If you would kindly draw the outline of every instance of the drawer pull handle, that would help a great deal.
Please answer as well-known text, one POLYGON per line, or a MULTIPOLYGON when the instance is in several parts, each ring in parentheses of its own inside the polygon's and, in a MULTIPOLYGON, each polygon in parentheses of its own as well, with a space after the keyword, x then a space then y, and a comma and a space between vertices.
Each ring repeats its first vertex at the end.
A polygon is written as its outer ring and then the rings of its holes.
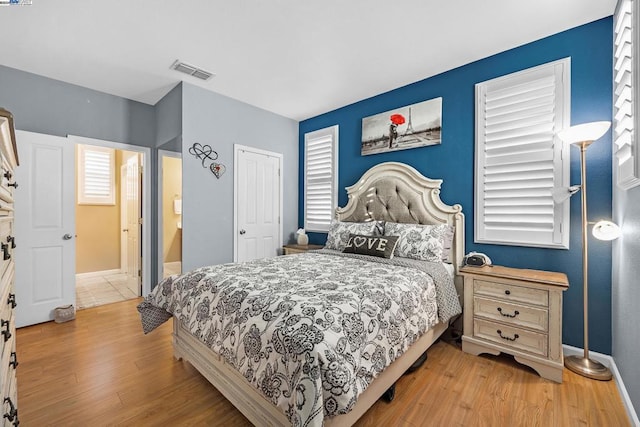
POLYGON ((14 371, 16 369, 19 364, 19 363, 17 360, 17 355, 15 351, 10 353, 10 360, 9 365, 13 367, 14 371))
POLYGON ((514 313, 514 314, 503 313, 502 308, 498 306, 497 310, 502 316, 510 318, 514 318, 520 314, 519 311, 515 310, 514 313))
POLYGON ((15 187, 13 188, 16 189, 18 188, 18 183, 16 182, 12 182, 14 183, 8 183, 7 185, 11 187, 15 187))
POLYGON ((504 336, 501 330, 497 330, 498 335, 503 339, 509 341, 516 341, 519 337, 519 335, 515 333, 513 337, 504 336))
POLYGON ((510 290, 505 290, 505 294, 508 295, 512 294, 511 293, 510 290))
POLYGON ((3 175, 7 180, 11 180, 12 175, 11 171, 7 170, 3 175))
POLYGON ((1 333, 4 337, 4 341, 6 342, 10 339, 12 335, 9 329, 10 329, 10 321, 8 320, 1 320, 0 324, 0 328, 7 328, 3 330, 2 329, 1 333))
POLYGON ((7 236, 7 243, 11 243, 10 244, 11 249, 15 249, 16 247, 15 240, 15 236, 9 236, 11 235, 7 236))
POLYGON ((9 411, 4 413, 3 418, 6 418, 8 421, 13 422, 14 427, 19 425, 18 415, 18 411, 12 401, 9 397, 5 397, 4 400, 4 404, 8 403, 10 408, 10 410, 9 411))
POLYGON ((8 260, 11 258, 11 254, 9 252, 9 245, 5 243, 0 243, 0 249, 2 250, 3 254, 3 260, 8 260))
POLYGON ((12 293, 10 293, 7 300, 7 304, 11 306, 11 308, 15 308, 17 306, 16 299, 16 295, 12 293))

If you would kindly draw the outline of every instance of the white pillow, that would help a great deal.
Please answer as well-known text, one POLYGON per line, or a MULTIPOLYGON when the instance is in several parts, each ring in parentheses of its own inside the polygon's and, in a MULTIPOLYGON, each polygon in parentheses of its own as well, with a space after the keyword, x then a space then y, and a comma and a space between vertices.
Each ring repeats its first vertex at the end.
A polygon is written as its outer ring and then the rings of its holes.
POLYGON ((348 241, 351 234, 357 234, 361 235, 372 236, 376 234, 375 232, 377 224, 375 221, 367 222, 343 222, 333 219, 331 223, 325 247, 327 249, 331 249, 343 251, 348 241))
POLYGON ((394 254, 396 256, 434 262, 442 262, 446 257, 444 242, 447 237, 451 235, 451 227, 447 224, 429 225, 405 224, 386 222, 384 236, 400 236, 394 254))

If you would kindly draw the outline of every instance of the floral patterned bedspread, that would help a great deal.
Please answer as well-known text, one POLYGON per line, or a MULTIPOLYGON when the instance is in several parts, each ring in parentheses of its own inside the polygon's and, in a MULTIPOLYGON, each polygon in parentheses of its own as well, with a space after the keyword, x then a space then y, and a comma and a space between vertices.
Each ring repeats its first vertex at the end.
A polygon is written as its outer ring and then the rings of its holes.
POLYGON ((236 369, 259 391, 284 412, 294 426, 320 426, 325 418, 349 412, 359 396, 381 371, 395 360, 426 331, 440 320, 444 321, 461 310, 452 280, 441 264, 401 259, 385 259, 324 250, 248 262, 204 267, 180 276, 171 276, 162 281, 138 308, 141 314, 145 333, 174 316, 196 336, 236 369), (436 293, 446 295, 436 299, 436 293))

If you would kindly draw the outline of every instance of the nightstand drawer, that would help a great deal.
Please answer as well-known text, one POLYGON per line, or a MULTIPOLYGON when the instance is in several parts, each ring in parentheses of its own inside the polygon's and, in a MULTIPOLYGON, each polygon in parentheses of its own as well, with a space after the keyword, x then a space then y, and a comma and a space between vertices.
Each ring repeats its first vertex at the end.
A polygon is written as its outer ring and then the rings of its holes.
POLYGON ((478 319, 474 319, 474 336, 483 339, 497 343, 503 346, 509 347, 539 355, 544 357, 548 357, 548 335, 529 331, 494 322, 478 319))
POLYGON ((548 310, 543 308, 531 307, 507 302, 503 300, 498 300, 476 296, 474 299, 474 315, 477 316, 506 323, 515 326, 528 328, 543 332, 548 332, 548 310))
POLYGON ((309 251, 321 249, 324 247, 320 245, 309 244, 307 245, 288 244, 283 246, 283 254, 288 255, 300 253, 304 253, 309 251))
POLYGON ((494 281, 474 280, 474 294, 487 296, 510 301, 514 301, 546 307, 548 306, 548 291, 540 289, 536 289, 528 287, 523 287, 505 283, 499 283, 494 281))

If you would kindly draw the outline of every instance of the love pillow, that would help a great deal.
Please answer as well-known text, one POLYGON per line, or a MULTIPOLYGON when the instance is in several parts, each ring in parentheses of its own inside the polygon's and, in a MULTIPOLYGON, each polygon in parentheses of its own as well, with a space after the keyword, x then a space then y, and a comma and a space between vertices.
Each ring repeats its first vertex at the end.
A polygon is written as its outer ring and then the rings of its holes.
POLYGON ((349 238, 343 251, 345 253, 351 253, 375 256, 377 257, 392 258, 396 246, 398 241, 398 236, 370 236, 354 234, 350 234, 349 238))

